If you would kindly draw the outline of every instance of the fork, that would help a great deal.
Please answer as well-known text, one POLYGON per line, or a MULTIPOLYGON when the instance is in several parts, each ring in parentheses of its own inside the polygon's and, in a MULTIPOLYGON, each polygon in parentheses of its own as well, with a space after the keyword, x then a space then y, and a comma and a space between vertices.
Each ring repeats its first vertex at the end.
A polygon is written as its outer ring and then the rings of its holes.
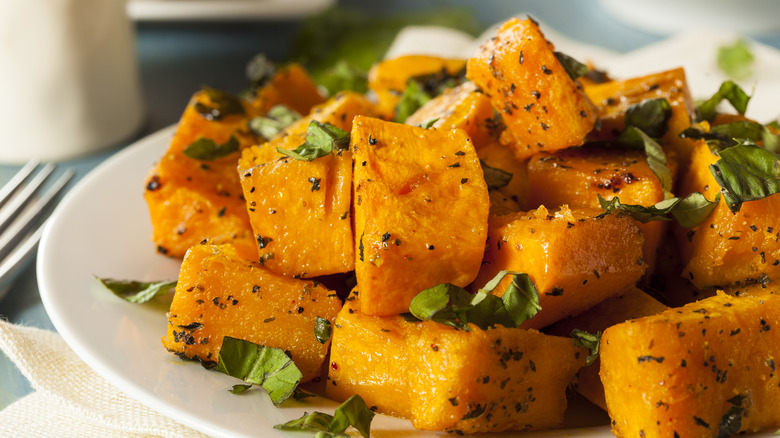
POLYGON ((0 190, 0 300, 6 294, 17 275, 25 268, 37 249, 48 215, 54 202, 75 173, 69 168, 59 178, 48 187, 42 195, 36 198, 36 194, 40 191, 57 166, 51 163, 41 166, 38 162, 33 160, 24 165, 0 190))

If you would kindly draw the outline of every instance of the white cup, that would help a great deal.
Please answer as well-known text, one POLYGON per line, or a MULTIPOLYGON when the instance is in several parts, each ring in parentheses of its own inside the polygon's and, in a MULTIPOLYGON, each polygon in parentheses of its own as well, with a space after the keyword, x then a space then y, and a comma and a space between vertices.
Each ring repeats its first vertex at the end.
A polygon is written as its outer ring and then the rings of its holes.
POLYGON ((143 106, 141 97, 133 27, 127 15, 125 0, 0 0, 0 163, 20 163, 33 158, 44 160, 62 160, 76 157, 116 145, 136 132, 143 121, 143 106))

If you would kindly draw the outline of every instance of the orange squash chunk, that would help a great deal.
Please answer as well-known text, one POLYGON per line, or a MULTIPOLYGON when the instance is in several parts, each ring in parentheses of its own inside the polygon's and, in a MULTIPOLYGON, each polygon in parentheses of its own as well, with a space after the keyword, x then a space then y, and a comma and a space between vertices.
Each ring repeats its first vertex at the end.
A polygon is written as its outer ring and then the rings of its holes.
POLYGON ((240 179, 256 247, 266 267, 271 271, 287 275, 310 277, 352 271, 354 267, 354 242, 351 223, 352 154, 349 150, 337 151, 310 161, 297 160, 279 153, 276 148, 292 150, 304 143, 309 122, 315 120, 349 131, 356 114, 373 114, 373 106, 364 96, 354 93, 344 93, 336 96, 323 105, 315 108, 311 115, 296 122, 271 141, 245 150, 239 163, 240 179))
POLYGON ((478 54, 468 60, 467 75, 490 99, 493 107, 501 114, 511 136, 510 142, 519 160, 541 151, 551 151, 581 144, 585 136, 593 127, 597 118, 596 109, 581 90, 579 84, 569 76, 554 54, 554 45, 545 39, 536 22, 530 19, 522 21, 514 17, 503 24, 496 35, 482 46, 478 54))
MULTIPOLYGON (((580 315, 562 320, 545 329, 546 333, 561 336, 569 336, 573 330, 578 329, 594 334, 603 331, 610 326, 624 322, 630 319, 657 314, 667 310, 666 306, 654 298, 637 288, 632 288, 622 295, 610 298, 603 301, 580 315)), ((600 361, 597 357, 592 364, 581 369, 578 374, 577 391, 593 403, 605 410, 607 410, 603 386, 599 376, 599 367, 600 361)))
POLYGON ((319 376, 330 342, 322 344, 314 337, 314 325, 318 316, 333 322, 342 304, 335 293, 312 281, 299 280, 271 273, 258 263, 240 258, 232 247, 225 245, 198 244, 190 249, 183 260, 179 278, 168 316, 167 335, 161 340, 167 349, 183 357, 196 358, 205 362, 216 362, 224 336, 247 340, 261 345, 288 350, 294 362, 303 374, 303 382, 319 376))
POLYGON ((672 113, 668 123, 668 130, 661 140, 661 144, 672 160, 679 163, 679 167, 683 169, 687 167, 691 151, 695 144, 692 140, 679 137, 679 133, 690 126, 694 110, 694 104, 687 83, 683 67, 640 77, 585 86, 584 91, 597 108, 601 125, 599 129, 592 132, 591 137, 597 139, 612 139, 625 129, 625 112, 631 106, 649 99, 665 98, 671 106, 672 113))
MULTIPOLYGON (((617 196, 623 204, 651 206, 663 200, 664 194, 660 181, 651 170, 642 151, 627 151, 593 148, 570 148, 552 153, 540 153, 531 158, 528 165, 529 208, 535 208, 541 205, 555 207, 566 204, 573 208, 578 207, 601 208, 597 195, 609 200, 617 196)), ((646 223, 637 223, 645 238, 643 258, 648 267, 648 274, 654 269, 657 251, 668 227, 667 222, 655 221, 646 223)))
POLYGON ((363 314, 360 310, 359 292, 355 289, 345 302, 333 325, 333 333, 331 341, 330 364, 328 368, 328 381, 326 385, 326 397, 342 402, 354 394, 360 395, 369 407, 375 408, 377 412, 407 418, 411 418, 409 383, 410 377, 407 372, 407 352, 405 338, 408 331, 415 324, 406 320, 401 316, 371 316, 363 314))
MULTIPOLYGON (((633 287, 642 276, 646 267, 642 258, 643 236, 631 218, 614 215, 599 215, 599 210, 583 209, 569 209, 565 205, 552 215, 544 206, 530 212, 522 212, 491 218, 485 261, 473 286, 482 287, 502 270, 527 273, 538 289, 541 309, 535 316, 521 324, 522 328, 541 328, 568 316, 578 314, 606 299, 620 294, 633 287)), ((511 280, 508 275, 494 291, 502 295, 511 280)))
POLYGON ((441 74, 445 76, 458 76, 466 66, 466 59, 449 59, 426 55, 405 55, 395 58, 381 61, 373 65, 368 74, 368 88, 376 94, 378 103, 377 110, 382 117, 389 120, 394 118, 396 107, 410 79, 421 76, 441 74))
POLYGON ((571 339, 545 335, 533 330, 499 327, 485 331, 470 323, 468 332, 430 321, 419 324, 407 335, 412 421, 415 428, 425 430, 443 430, 460 433, 495 432, 510 430, 525 430, 546 429, 560 426, 567 405, 566 392, 588 355, 587 350, 575 347, 571 339))
MULTIPOLYGON (((780 244, 778 238, 780 231, 780 193, 762 199, 745 202, 737 213, 732 213, 723 198, 707 220, 692 230, 677 228, 677 239, 684 265, 683 276, 688 279, 698 288, 717 286, 721 287, 780 279, 780 244)), ((709 170, 709 165, 719 160, 704 142, 699 142, 692 154, 690 167, 685 175, 682 196, 694 191, 702 192, 708 199, 713 200, 720 188, 709 170)))
POLYGON ((498 140, 503 123, 495 113, 488 98, 477 90, 476 86, 469 81, 434 97, 406 119, 405 124, 421 126, 432 119, 436 121, 430 126, 435 129, 446 130, 458 128, 465 130, 478 150, 487 144, 498 140))
POLYGON ((367 117, 356 117, 351 136, 355 164, 353 189, 356 251, 355 271, 361 296, 361 312, 370 315, 391 315, 407 312, 411 299, 423 289, 442 283, 450 283, 465 287, 475 278, 481 263, 487 231, 488 197, 487 189, 473 144, 463 130, 440 131, 389 122, 367 117))
POLYGON ((326 100, 319 92, 318 86, 303 67, 296 63, 290 63, 277 71, 267 84, 259 89, 252 99, 251 104, 261 114, 267 113, 269 109, 277 105, 284 105, 303 115, 308 114, 313 107, 322 103, 326 100))
POLYGON ((603 334, 601 341, 601 378, 604 384, 608 409, 613 422, 613 432, 620 437, 697 437, 731 436, 738 432, 752 432, 780 426, 777 408, 780 404, 780 375, 775 368, 777 350, 780 340, 780 295, 766 295, 761 298, 738 298, 720 294, 712 297, 658 314, 630 321, 610 327, 603 334), (725 434, 718 433, 723 426, 725 434))

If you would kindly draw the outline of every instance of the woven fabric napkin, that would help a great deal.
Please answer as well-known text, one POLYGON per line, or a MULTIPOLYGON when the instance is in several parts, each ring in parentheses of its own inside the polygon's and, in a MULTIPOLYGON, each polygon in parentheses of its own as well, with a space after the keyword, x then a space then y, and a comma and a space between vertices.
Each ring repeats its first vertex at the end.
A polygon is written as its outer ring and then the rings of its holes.
POLYGON ((38 438, 45 437, 70 438, 98 437, 113 438, 149 438, 154 437, 179 438, 198 438, 207 436, 183 426, 132 399, 110 384, 79 359, 58 334, 45 330, 17 325, 0 320, 0 349, 11 359, 30 382, 35 391, 10 405, 0 412, 0 437, 38 438))

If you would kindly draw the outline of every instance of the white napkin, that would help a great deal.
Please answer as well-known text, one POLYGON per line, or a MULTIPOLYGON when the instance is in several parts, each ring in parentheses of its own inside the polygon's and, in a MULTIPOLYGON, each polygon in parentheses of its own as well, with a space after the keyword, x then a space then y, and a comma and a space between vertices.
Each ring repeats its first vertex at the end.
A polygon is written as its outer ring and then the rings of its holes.
POLYGON ((0 411, 0 437, 36 438, 47 437, 70 438, 100 437, 111 438, 150 438, 155 437, 178 438, 198 438, 207 436, 183 426, 130 398, 103 379, 76 356, 59 335, 50 331, 16 325, 0 320, 0 349, 14 362, 31 384, 35 391, 0 411))

